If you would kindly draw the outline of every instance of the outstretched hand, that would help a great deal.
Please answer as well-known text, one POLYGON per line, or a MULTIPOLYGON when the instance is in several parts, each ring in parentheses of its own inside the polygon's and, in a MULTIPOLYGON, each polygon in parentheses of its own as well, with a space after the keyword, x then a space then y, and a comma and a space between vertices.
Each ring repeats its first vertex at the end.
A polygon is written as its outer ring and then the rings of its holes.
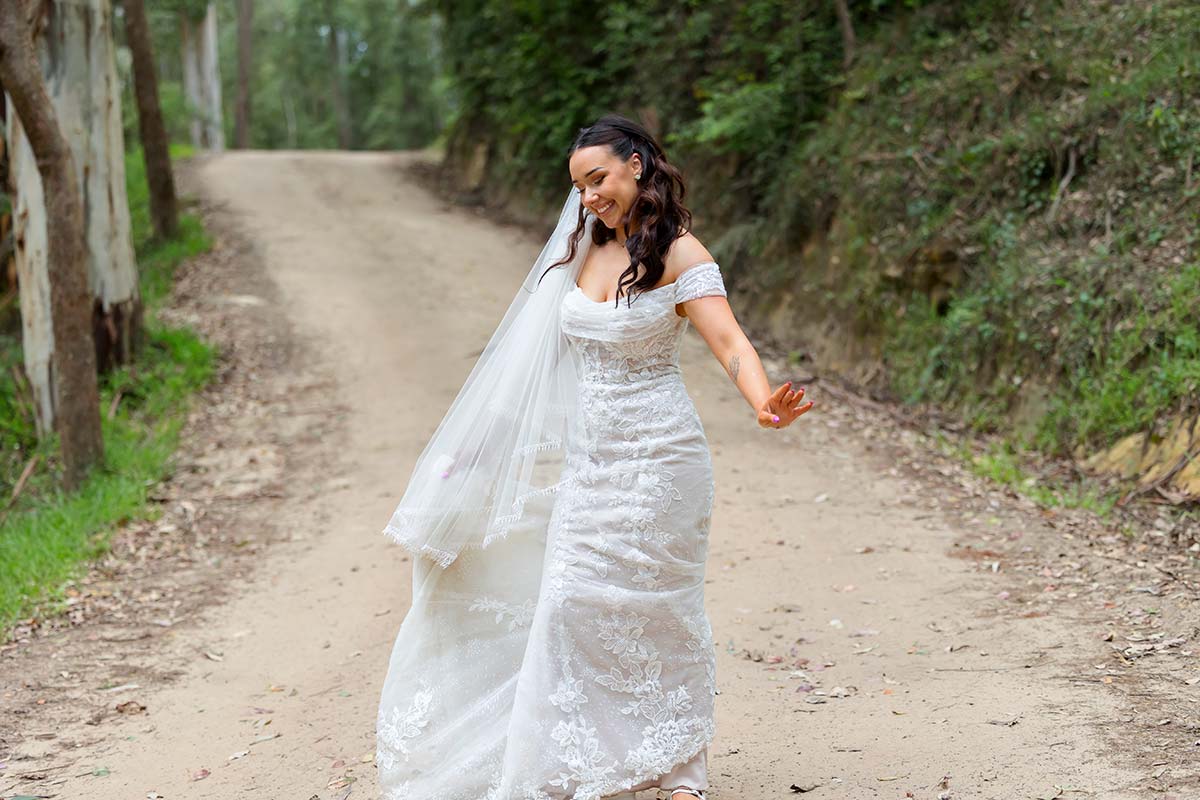
POLYGON ((757 419, 760 427, 777 428, 783 428, 788 426, 797 418, 811 409, 815 403, 810 402, 799 404, 805 393, 804 387, 792 391, 792 384, 789 380, 776 389, 768 398, 759 410, 757 419))

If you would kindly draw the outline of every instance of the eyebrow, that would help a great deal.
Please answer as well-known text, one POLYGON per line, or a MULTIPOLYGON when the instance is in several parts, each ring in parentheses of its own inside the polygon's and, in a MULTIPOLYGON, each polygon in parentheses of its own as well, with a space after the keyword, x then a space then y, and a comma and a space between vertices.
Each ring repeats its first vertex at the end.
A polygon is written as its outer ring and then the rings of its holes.
MULTIPOLYGON (((601 165, 593 168, 586 173, 583 178, 589 177, 588 176, 597 170, 605 168, 601 165)), ((572 183, 578 182, 573 180, 572 183)))

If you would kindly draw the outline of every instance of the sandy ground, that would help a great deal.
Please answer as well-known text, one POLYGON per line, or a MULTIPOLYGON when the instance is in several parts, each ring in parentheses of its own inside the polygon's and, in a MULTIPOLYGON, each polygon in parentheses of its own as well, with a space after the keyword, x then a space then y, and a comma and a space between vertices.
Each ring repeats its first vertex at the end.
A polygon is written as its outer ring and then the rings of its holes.
MULTIPOLYGON (((275 535, 236 590, 153 641, 151 657, 178 667, 159 682, 122 678, 121 664, 110 665, 107 682, 63 703, 53 731, 40 739, 28 710, 0 778, 3 792, 80 800, 219 798, 314 800, 378 797, 372 760, 376 705, 389 650, 409 600, 410 558, 380 535, 417 457, 544 240, 440 201, 406 175, 410 154, 229 154, 199 164, 192 181, 240 229, 273 287, 263 292, 281 318, 277 334, 304 343, 280 376, 263 371, 285 413, 264 421, 307 443, 290 451, 269 504, 254 520, 275 535), (114 707, 132 698, 146 710, 86 721, 86 707, 114 707)), ((822 407, 785 432, 763 431, 694 330, 686 341, 683 369, 712 445, 717 487, 706 600, 718 643, 718 737, 710 752, 711 800, 807 796, 819 798, 1113 798, 1175 795, 1149 792, 1151 757, 1122 751, 1110 728, 1138 721, 1126 694, 1109 690, 1104 611, 1126 600, 1096 596, 1096 580, 1074 577, 1052 539, 1048 556, 1027 546, 1038 514, 1003 494, 955 490, 951 479, 906 468, 892 443, 865 416, 816 386, 811 395, 822 407)), ((18 655, 1 664, 9 699, 33 685, 13 675, 18 655)), ((1162 763, 1189 770, 1175 751, 1187 732, 1165 743, 1162 763)))

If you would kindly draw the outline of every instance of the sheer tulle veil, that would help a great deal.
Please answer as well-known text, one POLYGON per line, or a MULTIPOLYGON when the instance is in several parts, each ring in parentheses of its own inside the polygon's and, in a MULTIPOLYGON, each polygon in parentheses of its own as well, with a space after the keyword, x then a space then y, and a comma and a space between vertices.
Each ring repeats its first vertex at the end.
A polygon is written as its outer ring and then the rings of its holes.
POLYGON ((560 311, 565 295, 575 288, 578 272, 590 246, 594 215, 586 214, 585 227, 574 258, 543 276, 549 266, 565 257, 581 213, 580 193, 572 186, 553 231, 458 394, 417 461, 405 491, 383 532, 394 541, 446 568, 467 549, 485 549, 519 526, 544 531, 553 502, 544 502, 557 488, 562 469, 563 446, 576 412, 577 373, 569 348, 560 328, 560 311))

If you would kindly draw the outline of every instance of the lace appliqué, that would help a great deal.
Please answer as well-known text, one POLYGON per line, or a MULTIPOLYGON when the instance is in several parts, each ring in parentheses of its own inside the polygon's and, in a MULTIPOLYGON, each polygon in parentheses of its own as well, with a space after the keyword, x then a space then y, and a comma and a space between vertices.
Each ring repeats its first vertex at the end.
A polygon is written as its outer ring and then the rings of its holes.
MULTIPOLYGON (((641 294, 630 305, 597 304, 575 291, 563 299, 561 325, 577 369, 579 391, 565 439, 537 444, 537 450, 562 447, 564 463, 547 528, 534 532, 545 551, 537 582, 512 592, 479 585, 456 610, 465 632, 464 651, 474 656, 490 645, 521 660, 520 698, 541 698, 513 709, 508 738, 497 743, 492 735, 513 695, 484 680, 479 685, 452 675, 432 694, 413 696, 410 688, 380 722, 380 779, 389 800, 598 800, 660 778, 701 751, 714 735, 715 646, 703 605, 703 574, 712 508, 712 465, 702 426, 682 380, 678 349, 689 320, 676 312, 677 304, 707 294, 725 294, 716 264, 699 264, 685 271, 673 286, 641 294), (438 769, 443 746, 473 757, 468 770, 438 769), (455 741, 435 740, 427 731, 455 724, 455 741)), ((507 675, 492 675, 507 686, 507 675)))
POLYGON ((715 262, 705 262, 691 267, 680 274, 676 282, 675 303, 681 303, 707 296, 728 296, 719 267, 715 262))
POLYGON ((601 785, 615 773, 619 765, 618 761, 606 759, 603 755, 595 727, 587 724, 580 710, 588 701, 582 680, 575 680, 568 655, 564 653, 560 658, 561 675, 556 692, 548 700, 567 715, 567 719, 559 721, 551 732, 551 738, 559 747, 559 756, 564 768, 549 784, 568 791, 574 783, 578 787, 571 796, 580 799, 600 796, 591 794, 586 787, 601 785))
POLYGON ((495 621, 498 625, 508 618, 508 630, 528 629, 533 619, 536 607, 535 603, 531 598, 520 604, 508 603, 497 599, 480 597, 473 602, 469 610, 476 611, 495 612, 495 621))
POLYGON ((421 687, 414 695, 409 707, 403 711, 398 707, 393 707, 388 715, 381 707, 377 722, 377 753, 376 760, 379 767, 386 770, 394 768, 402 757, 405 761, 411 753, 410 741, 418 736, 429 722, 431 708, 434 697, 434 690, 428 683, 422 682, 421 687))

